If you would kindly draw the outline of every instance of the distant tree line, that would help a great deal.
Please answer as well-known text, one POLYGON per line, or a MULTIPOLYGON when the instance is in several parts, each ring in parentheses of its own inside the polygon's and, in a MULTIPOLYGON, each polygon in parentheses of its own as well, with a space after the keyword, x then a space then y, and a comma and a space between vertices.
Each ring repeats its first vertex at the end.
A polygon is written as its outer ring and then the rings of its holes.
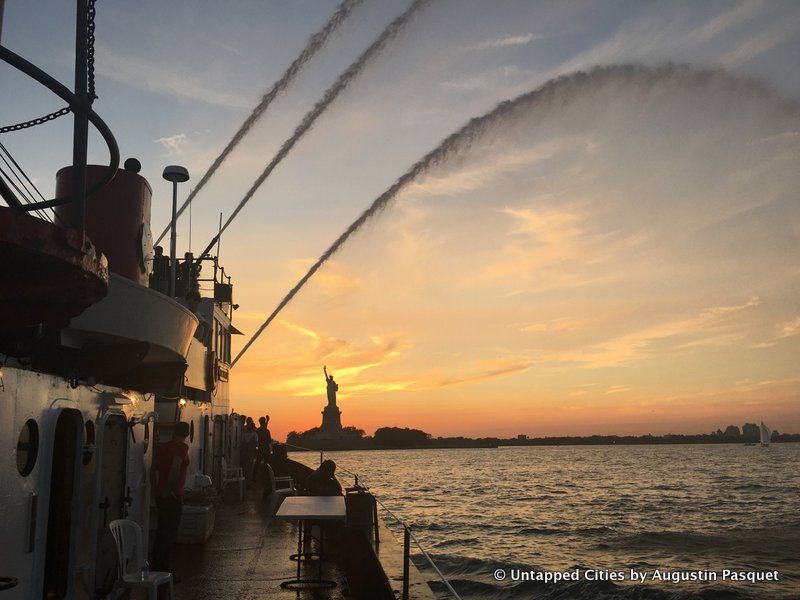
POLYGON ((287 437, 287 444, 312 449, 366 449, 421 448, 430 447, 431 435, 419 429, 392 427, 383 427, 376 430, 373 436, 367 436, 363 430, 352 427, 346 427, 334 438, 323 435, 319 426, 300 433, 292 430, 287 437))
MULTIPOLYGON (((292 431, 287 438, 287 444, 317 450, 402 449, 433 448, 480 448, 506 446, 596 445, 701 444, 730 443, 756 443, 760 441, 759 425, 745 423, 741 428, 730 424, 724 431, 719 429, 708 434, 677 434, 630 436, 605 435, 548 437, 530 438, 523 436, 508 439, 493 437, 476 438, 458 437, 437 437, 418 429, 394 427, 382 427, 376 430, 373 436, 367 436, 363 430, 352 427, 344 427, 341 435, 334 439, 322 436, 318 427, 302 432, 292 431)), ((770 440, 775 443, 788 442, 800 442, 800 434, 782 434, 774 430, 770 440)))

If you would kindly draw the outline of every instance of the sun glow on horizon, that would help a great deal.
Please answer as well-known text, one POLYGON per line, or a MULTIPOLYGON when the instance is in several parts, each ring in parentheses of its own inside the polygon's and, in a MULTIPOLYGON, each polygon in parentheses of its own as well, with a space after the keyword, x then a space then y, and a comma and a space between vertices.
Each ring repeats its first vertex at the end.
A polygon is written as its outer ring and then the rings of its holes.
MULTIPOLYGON (((800 427, 795 406, 800 386, 792 365, 800 347, 796 285, 800 270, 782 259, 787 248, 798 248, 797 209, 796 141, 764 142, 800 125, 797 113, 773 113, 769 101, 714 84, 695 90, 676 78, 655 89, 601 84, 592 94, 498 123, 489 135, 409 187, 394 206, 355 238, 289 307, 237 372, 236 406, 245 412, 265 406, 279 432, 316 426, 324 400, 323 363, 339 382, 343 423, 370 430, 383 425, 419 427, 437 435, 478 435, 705 432, 730 424, 766 417, 791 429, 800 427)), ((298 272, 311 261, 298 261, 298 272)))

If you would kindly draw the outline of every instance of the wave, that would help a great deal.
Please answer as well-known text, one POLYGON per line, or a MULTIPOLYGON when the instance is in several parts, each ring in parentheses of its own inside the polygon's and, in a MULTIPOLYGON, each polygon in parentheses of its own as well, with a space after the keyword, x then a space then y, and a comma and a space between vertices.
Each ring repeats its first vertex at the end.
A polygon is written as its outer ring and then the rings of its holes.
MULTIPOLYGON (((528 571, 541 569, 527 565, 446 554, 434 554, 432 558, 458 594, 463 598, 473 600, 667 600, 755 600, 760 597, 742 589, 716 586, 681 590, 650 585, 621 585, 606 581, 602 582, 583 581, 554 584, 532 581, 515 582, 508 580, 501 582, 494 581, 493 574, 497 569, 504 569, 507 573, 514 569, 528 571)), ((422 573, 429 577, 429 585, 440 599, 450 598, 448 590, 441 581, 432 577, 433 571, 423 557, 414 557, 414 562, 422 573)), ((771 600, 790 597, 776 594, 770 596, 771 600)))
POLYGON ((592 527, 573 529, 556 529, 541 527, 526 527, 519 530, 517 534, 524 535, 579 535, 583 536, 590 535, 605 535, 615 532, 612 528, 604 526, 592 527))
POLYGON ((665 530, 661 531, 648 531, 608 538, 599 547, 603 549, 644 550, 660 549, 675 552, 709 552, 742 550, 751 554, 755 548, 768 547, 772 553, 782 548, 800 548, 800 524, 794 523, 778 528, 752 529, 735 529, 727 530, 723 533, 703 533, 665 530))

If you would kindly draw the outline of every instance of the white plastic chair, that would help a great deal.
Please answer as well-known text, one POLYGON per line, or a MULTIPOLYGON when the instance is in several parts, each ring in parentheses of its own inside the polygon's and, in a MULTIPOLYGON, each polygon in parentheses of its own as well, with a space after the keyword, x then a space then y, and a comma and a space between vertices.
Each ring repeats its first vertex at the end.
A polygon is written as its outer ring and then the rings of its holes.
POLYGON ((126 588, 148 588, 148 600, 157 600, 157 591, 160 586, 168 583, 170 600, 174 598, 173 579, 172 574, 168 572, 148 572, 143 578, 142 567, 145 562, 144 550, 140 526, 134 521, 126 519, 113 520, 109 525, 110 530, 116 542, 119 574, 117 585, 126 588))
POLYGON ((240 467, 236 468, 228 468, 224 456, 222 459, 222 490, 230 483, 237 483, 239 491, 239 497, 240 501, 244 500, 245 480, 243 468, 240 467))
POLYGON ((285 497, 297 494, 296 488, 292 478, 288 476, 276 477, 271 466, 267 462, 266 466, 267 485, 264 491, 264 498, 268 503, 270 510, 274 513, 285 497))

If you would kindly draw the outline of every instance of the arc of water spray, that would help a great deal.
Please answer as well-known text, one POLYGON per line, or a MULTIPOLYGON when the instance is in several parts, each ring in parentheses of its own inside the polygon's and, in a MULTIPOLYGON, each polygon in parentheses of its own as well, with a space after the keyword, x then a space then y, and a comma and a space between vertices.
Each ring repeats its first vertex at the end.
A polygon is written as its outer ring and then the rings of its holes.
MULTIPOLYGON (((535 104, 563 106, 589 88, 592 84, 611 80, 623 83, 634 81, 640 84, 654 83, 672 76, 683 76, 687 82, 702 86, 715 78, 727 85, 734 92, 748 91, 770 97, 773 93, 755 80, 736 78, 721 71, 711 70, 694 71, 685 66, 671 64, 663 67, 653 68, 636 65, 616 65, 596 68, 589 72, 579 72, 557 78, 530 92, 521 95, 514 99, 502 102, 486 114, 472 119, 463 127, 443 140, 440 145, 420 159, 387 190, 376 199, 333 243, 319 258, 308 271, 286 295, 235 357, 231 366, 236 364, 262 333, 324 263, 340 249, 344 243, 370 219, 383 209, 408 185, 430 168, 441 163, 450 156, 466 148, 498 120, 535 104)), ((788 103, 792 111, 800 113, 800 104, 788 103)))
POLYGON ((199 261, 209 253, 218 239, 276 167, 288 154, 294 146, 312 127, 316 120, 320 117, 336 98, 348 85, 366 66, 369 62, 379 54, 392 39, 396 37, 409 22, 416 12, 433 1, 431 0, 414 0, 410 7, 387 26, 384 30, 362 54, 347 69, 326 92, 323 96, 305 116, 294 132, 292 136, 286 140, 273 158, 254 182, 248 191, 228 218, 221 229, 197 259, 199 261))
MULTIPOLYGON (((259 102, 234 135, 217 158, 213 162, 190 193, 177 212, 176 221, 181 215, 234 149, 259 119, 278 95, 287 88, 307 62, 324 46, 331 35, 347 18, 358 5, 362 4, 364 0, 343 0, 334 13, 321 29, 310 37, 305 47, 283 74, 281 78, 273 84, 272 88, 264 94, 259 102)), ((170 229, 168 224, 154 243, 158 244, 163 239, 170 229)))

